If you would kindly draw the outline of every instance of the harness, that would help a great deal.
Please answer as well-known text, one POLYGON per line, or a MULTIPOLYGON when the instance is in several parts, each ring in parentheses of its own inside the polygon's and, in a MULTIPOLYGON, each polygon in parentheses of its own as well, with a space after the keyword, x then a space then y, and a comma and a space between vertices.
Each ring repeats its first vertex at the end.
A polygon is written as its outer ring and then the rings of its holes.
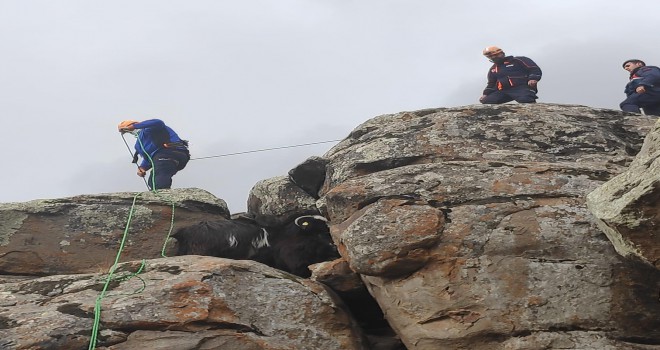
POLYGON ((171 142, 163 143, 163 147, 166 148, 180 148, 178 149, 185 148, 187 151, 189 142, 186 140, 180 140, 182 141, 175 142, 171 142))
MULTIPOLYGON (((183 152, 188 154, 189 152, 188 148, 189 142, 188 140, 180 140, 182 141, 162 143, 164 149, 183 152)), ((138 152, 134 152, 132 160, 132 163, 137 164, 138 160, 139 160, 138 156, 138 152)))

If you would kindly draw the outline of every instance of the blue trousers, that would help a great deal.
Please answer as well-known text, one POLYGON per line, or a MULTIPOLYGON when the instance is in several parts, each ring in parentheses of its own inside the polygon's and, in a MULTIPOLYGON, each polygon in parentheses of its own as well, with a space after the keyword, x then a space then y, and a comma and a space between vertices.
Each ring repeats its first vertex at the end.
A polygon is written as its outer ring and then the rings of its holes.
POLYGON ((503 90, 499 90, 492 93, 486 96, 481 102, 483 104, 500 104, 512 101, 514 100, 519 103, 536 103, 537 96, 536 91, 532 89, 527 86, 520 86, 503 90))
POLYGON ((190 158, 190 156, 187 150, 169 149, 161 149, 153 156, 153 168, 149 174, 147 183, 150 190, 159 189, 167 189, 171 188, 172 182, 172 177, 186 166, 190 158))
POLYGON ((643 109, 646 115, 651 115, 660 116, 660 92, 652 90, 646 92, 641 94, 633 93, 627 97, 624 101, 620 103, 620 108, 624 111, 628 112, 641 113, 641 109, 643 109))

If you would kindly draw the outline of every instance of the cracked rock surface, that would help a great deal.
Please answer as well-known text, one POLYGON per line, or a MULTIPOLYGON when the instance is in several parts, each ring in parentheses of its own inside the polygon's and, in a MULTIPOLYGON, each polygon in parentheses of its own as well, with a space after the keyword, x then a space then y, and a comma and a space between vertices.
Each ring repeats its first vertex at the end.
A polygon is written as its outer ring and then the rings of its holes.
MULTIPOLYGON (((174 203, 146 196, 138 202, 122 265, 101 304, 99 349, 128 350, 136 349, 329 350, 335 349, 514 350, 550 349, 637 350, 660 349, 660 277, 657 232, 657 177, 659 145, 641 146, 656 122, 646 116, 581 106, 546 104, 509 104, 493 106, 479 105, 404 112, 370 118, 321 158, 310 160, 285 176, 259 181, 250 196, 249 211, 262 225, 277 224, 301 213, 325 215, 342 258, 313 267, 316 281, 298 278, 254 262, 194 256, 157 259, 175 207, 177 225, 230 216, 223 201, 202 190, 173 190, 174 203), (391 328, 379 345, 370 339, 329 286, 342 293, 366 289, 375 298, 391 328), (139 268, 141 258, 149 259, 139 277, 127 278, 139 268), (617 185, 603 185, 625 173, 617 185)), ((109 194, 0 205, 0 349, 87 349, 93 321, 94 303, 104 283, 103 275, 115 255, 132 198, 131 194, 109 194)), ((647 138, 660 140, 658 132, 647 138)))
MULTIPOLYGON (((140 261, 121 264, 115 272, 115 277, 101 303, 101 321, 97 349, 129 350, 146 349, 325 349, 363 349, 361 334, 349 315, 339 307, 334 296, 319 283, 293 276, 253 262, 194 256, 182 256, 149 260, 137 277, 125 278, 140 268, 140 261)), ((87 349, 94 319, 95 302, 107 277, 97 274, 66 276, 52 276, 0 285, 0 349, 87 349)))
POLYGON ((660 272, 649 265, 619 256, 585 205, 586 195, 630 166, 654 120, 643 116, 579 106, 513 104, 425 110, 380 116, 364 123, 324 156, 328 159, 326 181, 318 204, 332 221, 332 234, 349 266, 360 275, 408 349, 633 349, 660 348, 660 272))

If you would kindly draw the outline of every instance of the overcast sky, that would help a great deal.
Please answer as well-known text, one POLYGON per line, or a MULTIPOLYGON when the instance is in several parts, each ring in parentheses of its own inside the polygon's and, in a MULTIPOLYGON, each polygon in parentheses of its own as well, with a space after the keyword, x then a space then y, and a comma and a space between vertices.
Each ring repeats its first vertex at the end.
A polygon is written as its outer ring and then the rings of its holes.
MULTIPOLYGON (((391 0, 180 0, 0 0, 0 115, 2 119, 2 170, 0 174, 0 202, 15 202, 89 194, 146 190, 143 180, 135 175, 135 166, 116 127, 120 120, 160 118, 190 142, 193 158, 345 138, 359 124, 377 115, 428 108, 461 106, 478 103, 490 63, 480 53, 485 46, 498 45, 508 54, 530 56, 543 70, 538 102, 572 104, 617 109, 628 77, 620 65, 627 58, 640 58, 650 65, 660 65, 659 25, 660 1, 566 0, 489 1, 391 0)), ((174 187, 200 187, 227 201, 232 212, 244 211, 248 194, 256 181, 284 174, 311 155, 322 155, 335 144, 327 144, 234 156, 194 160, 174 178, 174 187)), ((128 134, 125 139, 132 145, 135 139, 128 134)))

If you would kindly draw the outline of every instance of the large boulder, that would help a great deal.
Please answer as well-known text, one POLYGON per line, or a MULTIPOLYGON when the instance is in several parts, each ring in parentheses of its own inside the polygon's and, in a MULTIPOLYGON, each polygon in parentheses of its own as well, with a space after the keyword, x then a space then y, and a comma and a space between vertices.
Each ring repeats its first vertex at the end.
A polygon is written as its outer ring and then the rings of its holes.
POLYGON ((70 350, 87 349, 91 339, 97 301, 100 319, 97 345, 99 349, 125 350, 214 349, 253 349, 274 350, 297 349, 358 350, 367 349, 363 336, 338 299, 321 284, 284 273, 254 262, 195 256, 148 260, 142 268, 140 262, 125 263, 118 266, 105 294, 100 293, 108 277, 97 274, 87 274, 50 276, 0 285, 0 349, 63 349, 70 350), (139 274, 131 277, 139 269, 139 274))
POLYGON ((597 109, 580 106, 543 104, 529 105, 516 105, 506 104, 495 106, 471 106, 452 108, 431 109, 380 116, 369 120, 353 130, 347 138, 334 147, 324 156, 330 162, 322 195, 347 179, 408 165, 454 161, 477 161, 494 164, 523 161, 560 163, 564 161, 572 163, 585 163, 595 167, 589 176, 604 179, 615 173, 638 152, 644 137, 651 127, 652 119, 604 109, 597 109))
POLYGON ((260 225, 268 227, 283 226, 301 215, 314 214, 318 214, 319 212, 316 206, 316 199, 302 189, 292 181, 289 176, 279 176, 259 181, 254 185, 249 194, 247 207, 249 216, 253 217, 260 225))
POLYGON ((328 172, 318 205, 331 222, 333 238, 352 270, 358 272, 408 349, 641 349, 660 342, 660 305, 657 301, 660 272, 636 261, 621 258, 598 227, 586 206, 584 197, 630 165, 653 121, 643 116, 579 106, 510 104, 495 106, 472 106, 401 113, 377 117, 360 126, 326 154, 328 172))
POLYGON ((607 236, 620 254, 629 257, 635 257, 660 270, 660 120, 658 120, 653 129, 646 137, 642 149, 630 166, 625 172, 615 177, 592 192, 587 197, 587 205, 597 219, 598 225, 607 236))
POLYGON ((191 188, 187 189, 163 190, 157 192, 97 194, 57 199, 37 200, 21 203, 0 203, 0 275, 48 275, 107 271, 117 257, 118 249, 123 241, 122 261, 145 259, 172 255, 172 246, 166 243, 171 230, 208 219, 229 217, 229 211, 224 201, 203 190, 191 188))

